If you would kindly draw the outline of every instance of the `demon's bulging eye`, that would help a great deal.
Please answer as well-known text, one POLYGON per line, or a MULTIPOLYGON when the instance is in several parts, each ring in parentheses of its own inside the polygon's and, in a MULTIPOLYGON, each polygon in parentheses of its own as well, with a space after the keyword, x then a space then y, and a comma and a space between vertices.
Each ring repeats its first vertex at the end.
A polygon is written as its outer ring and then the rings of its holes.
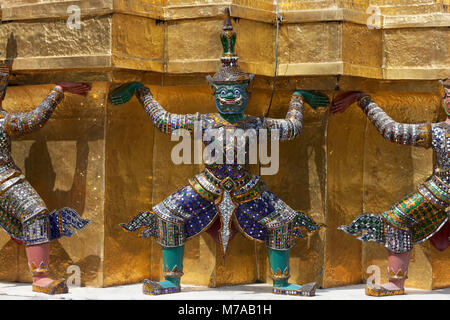
POLYGON ((225 96, 227 93, 228 92, 224 89, 222 89, 219 94, 222 96, 225 96))
POLYGON ((237 89, 234 90, 234 95, 237 96, 241 95, 241 92, 237 89))

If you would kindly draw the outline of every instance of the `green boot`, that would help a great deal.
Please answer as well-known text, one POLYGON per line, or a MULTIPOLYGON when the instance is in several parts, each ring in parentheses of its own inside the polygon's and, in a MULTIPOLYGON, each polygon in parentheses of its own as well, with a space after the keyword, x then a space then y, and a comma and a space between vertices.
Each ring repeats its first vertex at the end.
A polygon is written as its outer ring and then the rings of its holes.
POLYGON ((310 296, 314 296, 317 285, 315 282, 306 284, 302 286, 288 283, 287 279, 290 277, 289 270, 289 260, 290 250, 278 250, 267 248, 270 268, 271 274, 270 276, 273 280, 273 293, 276 294, 293 295, 310 296))
POLYGON ((158 282, 145 279, 143 286, 143 293, 150 295, 157 295, 173 293, 180 292, 180 279, 183 274, 182 270, 183 266, 184 244, 183 246, 173 247, 162 247, 163 269, 165 280, 158 282))

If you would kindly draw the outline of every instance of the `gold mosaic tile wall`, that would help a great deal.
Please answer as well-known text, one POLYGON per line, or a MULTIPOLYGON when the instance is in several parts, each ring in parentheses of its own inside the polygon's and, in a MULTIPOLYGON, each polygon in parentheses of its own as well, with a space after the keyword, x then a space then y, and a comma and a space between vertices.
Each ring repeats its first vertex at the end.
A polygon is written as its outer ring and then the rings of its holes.
MULTIPOLYGON (((222 27, 224 7, 230 7, 238 37, 236 49, 243 69, 256 75, 247 112, 256 116, 267 112, 277 57, 277 85, 270 117, 284 117, 292 91, 296 88, 319 90, 333 98, 337 81, 341 90, 362 90, 368 92, 395 120, 404 122, 437 121, 443 119, 438 80, 450 75, 449 1, 416 0, 367 0, 279 1, 280 16, 279 46, 276 54, 276 1, 236 0, 87 0, 81 1, 1 0, 2 22, 0 29, 1 58, 14 58, 11 84, 4 105, 10 111, 28 110, 37 105, 51 89, 51 84, 61 80, 90 82, 94 88, 86 99, 68 95, 44 129, 13 142, 13 154, 17 163, 50 207, 72 206, 93 223, 75 237, 58 241, 52 247, 52 271, 64 275, 71 264, 80 266, 82 285, 99 287, 138 282, 145 278, 160 279, 161 259, 159 245, 120 230, 118 224, 157 203, 186 183, 188 178, 200 170, 198 165, 173 165, 170 159, 170 149, 175 143, 152 127, 136 98, 121 107, 112 106, 106 97, 110 89, 126 81, 142 81, 148 85, 160 103, 170 111, 179 113, 214 112, 215 108, 205 76, 218 70, 221 51, 218 35, 222 27), (80 28, 68 29, 68 4, 80 7, 80 28), (374 16, 369 6, 380 8, 380 16, 374 16)), ((332 117, 327 109, 313 110, 306 106, 303 133, 297 140, 280 144, 280 169, 277 175, 264 177, 269 187, 292 207, 304 211, 329 227, 304 240, 298 240, 291 253, 291 280, 302 283, 316 280, 324 288, 364 282, 367 265, 376 264, 385 272, 386 252, 380 246, 362 243, 338 230, 339 225, 350 222, 363 211, 380 212, 412 190, 432 171, 432 151, 395 145, 383 140, 355 105, 345 113, 332 117)), ((208 234, 203 234, 186 243, 184 283, 214 286, 269 280, 265 247, 238 235, 232 240, 228 258, 223 261, 220 249, 208 234)), ((450 286, 448 270, 450 252, 437 252, 428 242, 413 249, 409 286, 428 289, 450 286)), ((2 233, 0 237, 0 280, 29 281, 24 250, 2 233)))

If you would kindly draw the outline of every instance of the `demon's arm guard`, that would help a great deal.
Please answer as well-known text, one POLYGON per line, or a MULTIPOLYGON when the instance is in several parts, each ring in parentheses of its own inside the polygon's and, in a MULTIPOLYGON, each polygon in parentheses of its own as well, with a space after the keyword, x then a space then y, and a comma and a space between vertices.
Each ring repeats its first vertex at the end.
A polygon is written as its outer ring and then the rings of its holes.
POLYGON ((64 92, 55 87, 37 108, 29 112, 6 113, 4 121, 4 126, 5 130, 10 136, 17 137, 25 134, 30 133, 43 126, 51 116, 57 105, 61 102, 64 97, 64 92))
POLYGON ((294 237, 299 238, 304 238, 307 233, 312 233, 317 231, 326 226, 322 224, 316 224, 309 216, 304 213, 300 211, 297 211, 297 214, 293 221, 293 233, 294 237))
POLYGON ((171 113, 165 110, 154 98, 149 88, 142 86, 136 90, 136 95, 139 100, 144 108, 146 113, 148 117, 152 122, 154 126, 160 130, 161 132, 171 134, 173 130, 180 129, 185 129, 191 132, 194 130, 194 125, 195 121, 199 119, 198 113, 194 114, 177 114, 171 113))
POLYGON ((367 116, 369 120, 373 123, 380 134, 386 139, 399 144, 419 146, 427 148, 431 147, 432 133, 430 123, 410 124, 399 123, 395 121, 388 115, 374 102, 370 96, 366 95, 359 99, 359 105, 367 116))
POLYGON ((285 119, 279 119, 265 118, 264 127, 269 130, 271 136, 276 135, 274 129, 279 131, 279 140, 289 140, 293 139, 299 135, 302 129, 303 113, 303 99, 302 95, 298 94, 293 94, 290 103, 288 111, 285 119))
POLYGON ((157 230, 156 217, 153 212, 139 212, 137 216, 133 218, 130 222, 120 224, 121 227, 126 230, 132 232, 144 227, 143 231, 141 233, 141 238, 149 238, 157 236, 157 230))

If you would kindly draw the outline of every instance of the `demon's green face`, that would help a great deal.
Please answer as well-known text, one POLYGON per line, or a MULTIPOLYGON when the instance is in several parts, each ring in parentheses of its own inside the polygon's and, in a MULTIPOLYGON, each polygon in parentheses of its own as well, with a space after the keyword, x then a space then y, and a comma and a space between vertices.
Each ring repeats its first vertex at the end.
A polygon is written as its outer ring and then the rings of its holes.
POLYGON ((243 113, 248 103, 249 95, 248 90, 247 92, 248 83, 243 83, 241 84, 213 84, 214 94, 215 103, 217 108, 221 114, 238 114, 243 113))

